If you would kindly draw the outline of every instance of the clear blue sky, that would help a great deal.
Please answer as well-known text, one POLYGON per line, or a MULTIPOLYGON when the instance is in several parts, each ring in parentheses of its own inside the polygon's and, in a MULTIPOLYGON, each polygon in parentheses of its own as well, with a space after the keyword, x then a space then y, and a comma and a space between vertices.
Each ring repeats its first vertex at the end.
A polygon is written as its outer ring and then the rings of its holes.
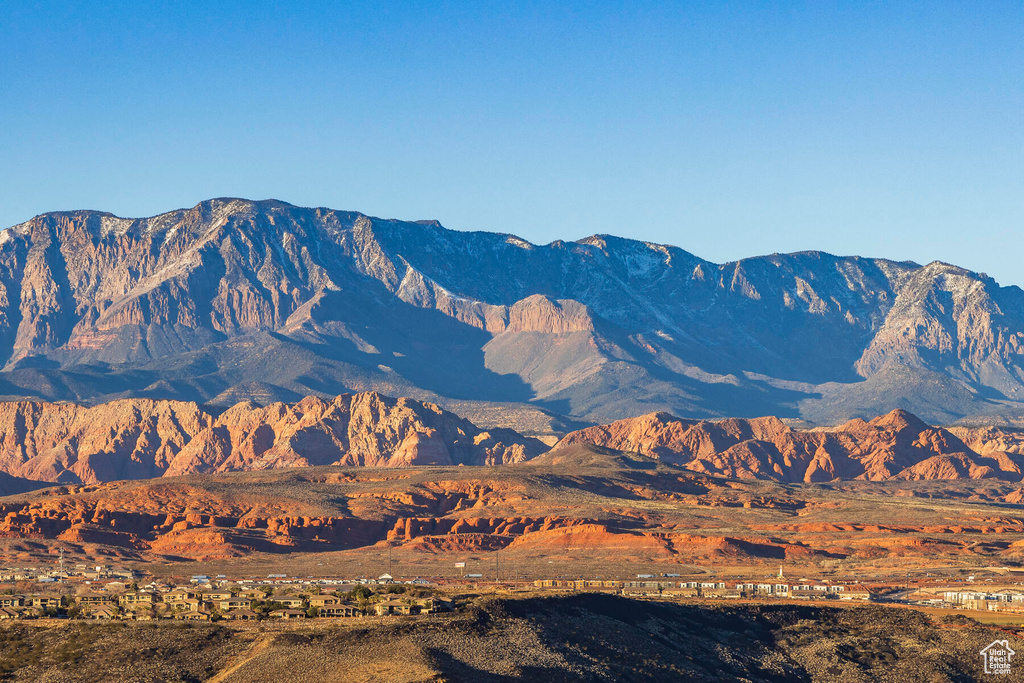
POLYGON ((217 196, 267 197, 406 219, 437 218, 448 227, 512 232, 538 243, 608 233, 678 245, 713 261, 808 248, 927 262, 936 258, 987 272, 1005 284, 1024 284, 1024 5, 1016 1, 972 3, 526 3, 290 3, 284 2, 4 3, 0 10, 0 225, 9 226, 49 209, 96 208, 127 216, 149 215, 217 196))

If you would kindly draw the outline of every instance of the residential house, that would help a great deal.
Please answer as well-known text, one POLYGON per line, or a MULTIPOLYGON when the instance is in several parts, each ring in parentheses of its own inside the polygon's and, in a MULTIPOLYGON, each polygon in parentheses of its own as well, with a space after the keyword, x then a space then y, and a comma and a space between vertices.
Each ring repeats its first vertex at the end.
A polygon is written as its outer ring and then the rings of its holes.
POLYGON ((202 601, 195 599, 188 599, 184 600, 180 600, 171 604, 173 610, 177 612, 197 612, 202 610, 204 604, 202 601))
POLYGON ((412 611, 412 606, 408 603, 398 600, 393 599, 373 604, 374 611, 377 616, 400 615, 409 615, 412 611))
POLYGON ((88 592, 77 596, 78 603, 83 606, 95 606, 113 604, 117 602, 117 597, 106 593, 88 592))
POLYGON ((314 595, 309 598, 309 603, 310 607, 322 607, 330 605, 335 605, 341 603, 341 598, 333 595, 314 595))
POLYGON ((174 619, 186 621, 209 621, 211 617, 210 613, 203 611, 179 611, 174 615, 174 619))
POLYGON ((245 608, 240 608, 236 609, 231 609, 223 615, 225 619, 232 620, 255 620, 259 617, 256 613, 249 609, 245 608))
POLYGON ((339 602, 338 603, 330 604, 318 608, 317 615, 320 617, 352 617, 361 616, 362 612, 357 605, 339 602))
POLYGON ((152 606, 156 600, 155 594, 147 591, 140 591, 132 593, 126 593, 120 596, 118 600, 119 604, 126 607, 143 606, 152 606))
POLYGON ((7 608, 20 607, 26 605, 26 598, 22 595, 0 595, 0 608, 7 608))
POLYGON ((203 600, 215 603, 226 600, 233 599, 234 595, 231 591, 225 590, 217 590, 219 591, 204 592, 202 595, 203 600))
POLYGON ((163 602, 172 605, 179 602, 187 601, 193 601, 197 599, 198 595, 195 591, 189 590, 179 589, 163 594, 163 602))
POLYGON ((110 604, 102 604, 91 608, 86 615, 89 619, 100 620, 110 620, 118 618, 120 614, 119 610, 114 606, 110 604))
POLYGON ((226 611, 240 609, 251 609, 252 605, 252 601, 247 598, 233 597, 228 599, 222 599, 213 603, 218 608, 222 611, 226 611))
POLYGON ((288 620, 289 619, 298 619, 305 618, 306 614, 304 611, 295 609, 281 609, 270 612, 270 617, 288 620))
POLYGON ((433 598, 413 598, 411 606, 411 614, 430 613, 437 611, 437 606, 436 606, 433 598))
POLYGON ((44 609, 57 609, 66 605, 66 600, 64 596, 56 595, 43 595, 41 596, 34 596, 29 599, 30 606, 32 607, 44 609))
POLYGON ((138 609, 136 610, 132 610, 126 611, 122 617, 123 620, 140 621, 151 621, 155 618, 149 609, 138 609))
POLYGON ((842 600, 872 600, 872 594, 866 590, 850 590, 843 593, 840 598, 842 600))

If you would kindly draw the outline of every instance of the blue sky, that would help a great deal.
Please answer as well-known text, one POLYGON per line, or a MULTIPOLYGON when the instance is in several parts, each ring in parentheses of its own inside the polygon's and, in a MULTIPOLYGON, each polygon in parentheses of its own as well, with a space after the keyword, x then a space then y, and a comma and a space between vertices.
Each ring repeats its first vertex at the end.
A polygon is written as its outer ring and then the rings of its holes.
POLYGON ((939 259, 988 273, 1004 284, 1024 284, 1024 3, 828 3, 309 3, 261 2, 73 3, 4 3, 0 8, 0 226, 13 225, 43 211, 92 207, 125 216, 149 215, 217 196, 267 197, 406 219, 436 218, 450 228, 512 232, 539 243, 603 232, 677 245, 715 261, 805 249, 925 261, 939 259))

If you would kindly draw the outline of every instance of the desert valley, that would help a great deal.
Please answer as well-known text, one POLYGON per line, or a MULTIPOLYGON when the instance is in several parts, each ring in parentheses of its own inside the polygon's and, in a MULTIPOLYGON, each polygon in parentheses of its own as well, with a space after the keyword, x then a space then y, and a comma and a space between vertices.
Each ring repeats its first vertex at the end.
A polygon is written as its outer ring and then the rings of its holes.
POLYGON ((1024 681, 1024 284, 1020 264, 1024 218, 1024 4, 733 2, 115 2, 38 0, 0 5, 0 683, 870 683, 1024 681))
MULTIPOLYGON (((179 623, 209 631, 136 631, 167 642, 145 680, 280 680, 289 662, 331 659, 380 635, 413 655, 362 653, 353 669, 331 665, 323 680, 506 680, 512 677, 661 680, 675 674, 715 681, 714 667, 732 667, 726 679, 851 680, 881 672, 929 639, 970 642, 1024 626, 1024 434, 1021 403, 1024 294, 961 268, 804 253, 715 265, 672 247, 601 236, 540 247, 510 235, 449 232, 435 222, 384 221, 353 213, 224 199, 148 219, 130 220, 94 212, 50 213, 0 233, 0 334, 5 365, 0 378, 0 577, 10 656, 0 666, 14 681, 49 675, 64 657, 82 663, 79 680, 94 680, 95 648, 112 648, 128 662, 135 630, 179 623), (651 646, 645 668, 633 669, 624 650, 596 658, 586 649, 642 636, 635 612, 672 638, 651 646), (713 643, 742 643, 740 660, 694 664, 713 643), (491 628, 516 645, 505 657, 483 645, 491 628), (696 623, 715 624, 706 643, 694 645, 696 623), (77 632, 82 619, 122 624, 77 632), (869 655, 850 646, 867 638, 881 644, 869 655), (578 620, 604 625, 584 638, 578 620), (443 628, 462 632, 464 641, 444 640, 443 628), (922 643, 897 643, 902 628, 922 643)), ((892 668, 892 680, 974 675, 978 661, 928 658, 923 669, 892 668)))

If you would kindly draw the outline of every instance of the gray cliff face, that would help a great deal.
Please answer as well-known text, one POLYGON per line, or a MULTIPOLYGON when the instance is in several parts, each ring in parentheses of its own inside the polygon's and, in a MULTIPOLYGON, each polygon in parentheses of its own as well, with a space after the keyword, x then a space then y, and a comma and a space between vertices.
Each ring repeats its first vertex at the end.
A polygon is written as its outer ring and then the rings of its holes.
POLYGON ((300 208, 280 202, 219 199, 147 219, 125 219, 90 211, 45 214, 0 234, 0 396, 93 402, 130 396, 230 404, 246 398, 261 402, 366 390, 445 402, 525 404, 597 423, 659 410, 697 417, 774 414, 828 423, 905 407, 937 423, 975 417, 1010 419, 1023 412, 1024 291, 944 263, 918 264, 810 252, 754 258, 714 265, 678 248, 606 236, 536 246, 508 234, 450 232, 436 223, 382 220, 351 212, 300 208))

